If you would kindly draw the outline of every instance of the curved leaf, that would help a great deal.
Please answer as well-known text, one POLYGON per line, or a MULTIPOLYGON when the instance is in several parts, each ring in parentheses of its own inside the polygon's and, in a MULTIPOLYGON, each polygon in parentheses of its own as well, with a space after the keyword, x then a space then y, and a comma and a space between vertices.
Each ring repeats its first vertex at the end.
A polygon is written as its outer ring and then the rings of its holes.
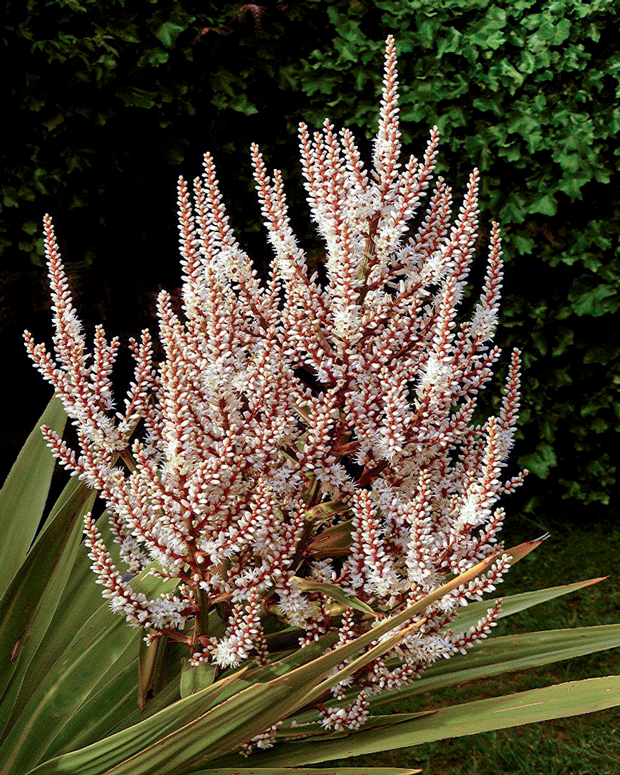
POLYGON ((41 520, 48 494, 55 461, 40 430, 40 425, 46 425, 61 435, 67 418, 59 399, 53 396, 25 443, 8 475, 0 493, 0 534, 2 538, 0 545, 0 597, 4 595, 10 583, 23 563, 41 520))
POLYGON ((389 704, 407 697, 453 685, 490 677, 498 674, 540 666, 620 646, 620 624, 579 628, 554 630, 491 638, 475 646, 465 655, 458 654, 450 659, 435 663, 425 670, 421 677, 408 687, 392 693, 371 698, 369 703, 373 706, 389 704))
POLYGON ((348 767, 338 768, 327 768, 259 768, 211 769, 205 769, 197 771, 193 771, 188 775, 414 775, 423 771, 418 769, 403 769, 384 767, 374 767, 352 768, 348 767))
POLYGON ((39 749, 39 761, 44 761, 58 755, 93 743, 111 733, 115 726, 132 713, 137 707, 137 695, 136 686, 138 670, 137 647, 136 641, 132 640, 121 655, 110 667, 100 681, 91 691, 74 713, 68 712, 57 732, 47 747, 43 742, 39 749))
MULTIPOLYGON (((12 715, 7 726, 12 726, 14 719, 20 712, 59 658, 63 655, 80 629, 102 605, 101 588, 95 582, 95 577, 90 568, 91 561, 88 557, 88 548, 82 542, 77 550, 77 555, 49 626, 25 673, 17 696, 13 703, 12 715)), ((114 563, 118 563, 118 544, 113 543, 106 513, 97 521, 104 540, 108 546, 114 563)), ((75 487, 78 480, 73 478, 68 486, 75 487)), ((86 504, 82 509, 84 513, 90 508, 86 504)))
POLYGON ((502 606, 498 619, 513 615, 519 612, 566 594, 585 588, 605 580, 608 577, 598 577, 579 582, 531 591, 523 593, 471 603, 459 611, 449 626, 456 631, 463 631, 476 624, 485 613, 501 599, 502 606))
POLYGON ((30 662, 45 634, 71 572, 82 535, 82 516, 93 505, 95 493, 77 479, 72 479, 64 490, 47 520, 46 526, 35 542, 19 572, 13 579, 0 603, 0 690, 3 698, 0 702, 0 717, 6 723, 30 662))
MULTIPOLYGON (((235 750, 241 744, 283 718, 319 698, 333 686, 370 661, 384 654, 410 633, 411 627, 393 632, 448 592, 483 573, 497 558, 490 557, 400 613, 383 622, 362 636, 268 682, 250 685, 222 702, 221 698, 226 678, 167 707, 150 718, 90 746, 61 756, 38 766, 33 772, 38 774, 69 773, 73 775, 98 775, 103 772, 115 775, 147 775, 160 772, 164 765, 171 775, 235 750), (376 645, 335 673, 333 668, 377 641, 376 645), (209 703, 220 702, 208 711, 209 703)), ((236 688, 244 673, 239 671, 228 679, 228 685, 236 688)), ((257 671, 257 677, 272 672, 275 665, 257 671)), ((303 648, 294 657, 304 659, 303 648)), ((422 624, 423 618, 412 626, 422 624)))
MULTIPOLYGON (((1 747, 2 765, 0 773, 24 772, 38 762, 51 741, 93 691, 97 691, 108 670, 115 664, 130 644, 134 642, 137 656, 141 631, 128 626, 122 617, 111 613, 107 604, 103 604, 80 629, 63 655, 43 679, 24 707, 1 747)), ((137 590, 149 594, 168 589, 171 583, 149 575, 149 569, 145 569, 132 583, 137 590)))
MULTIPOLYGON (((375 730, 361 730, 341 739, 283 744, 261 755, 261 765, 266 766, 299 766, 324 761, 408 747, 438 740, 469 735, 526 724, 588 713, 620 705, 620 676, 607 676, 562 684, 438 709, 435 714, 375 730)), ((231 757, 216 763, 218 767, 243 763, 242 757, 231 757)))

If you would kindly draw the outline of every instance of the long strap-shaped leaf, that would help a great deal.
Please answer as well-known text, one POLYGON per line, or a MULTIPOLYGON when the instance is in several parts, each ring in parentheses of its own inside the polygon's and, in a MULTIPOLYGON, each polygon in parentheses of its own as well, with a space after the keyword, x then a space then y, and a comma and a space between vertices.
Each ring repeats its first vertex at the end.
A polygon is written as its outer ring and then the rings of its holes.
MULTIPOLYGON (((8 727, 12 726, 16 718, 20 714, 35 692, 39 690, 47 675, 62 656, 69 648, 76 635, 95 612, 102 608, 101 587, 95 583, 95 577, 90 567, 92 561, 88 557, 88 549, 83 542, 78 548, 76 558, 50 624, 32 659, 24 676, 19 693, 14 701, 12 714, 8 727)), ((106 514, 98 522, 98 526, 106 543, 109 547, 114 563, 118 562, 118 545, 113 542, 106 514)), ((88 503, 80 512, 77 520, 81 531, 82 513, 89 509, 88 503)), ((109 612, 108 621, 112 624, 120 623, 115 615, 109 612)), ((87 685, 89 678, 83 675, 83 686, 87 685)), ((73 479, 71 487, 77 485, 77 480, 73 479)), ((119 665, 118 670, 122 672, 125 666, 119 665)), ((95 670, 100 666, 94 664, 95 670)))
MULTIPOLYGON (((345 737, 350 734, 350 730, 329 731, 319 720, 308 723, 298 723, 297 727, 291 724, 285 725, 277 733, 278 742, 288 740, 317 739, 321 740, 345 737)), ((391 713, 387 715, 378 715, 369 717, 364 724, 364 730, 388 726, 429 715, 433 715, 436 711, 431 710, 412 713, 391 713)), ((295 720, 299 719, 296 715, 295 720)))
POLYGON ((471 603, 460 610, 450 624, 450 628, 457 632, 466 630, 477 623, 482 616, 501 599, 502 607, 498 618, 504 618, 553 599, 604 581, 608 577, 598 577, 583 581, 506 596, 471 603))
MULTIPOLYGON (((581 628, 554 630, 491 638, 474 647, 465 655, 457 655, 448 660, 442 660, 428 667, 419 679, 400 690, 370 697, 369 704, 374 708, 384 705, 393 705, 403 699, 423 693, 508 672, 536 667, 620 646, 620 624, 581 628)), ((294 718, 297 724, 310 725, 318 719, 318 713, 313 709, 294 718)), ((310 726, 286 727, 281 736, 293 737, 298 730, 303 733, 312 731, 310 726)), ((351 703, 358 692, 348 692, 339 704, 351 703)))
MULTIPOLYGON (((414 775, 423 771, 419 769, 403 769, 384 767, 364 767, 322 768, 235 768, 234 775, 414 775)), ((194 771, 189 775, 233 775, 230 769, 203 769, 198 771, 194 771)))
MULTIPOLYGON (((201 715, 199 710, 221 689, 220 682, 178 702, 145 721, 86 748, 59 757, 39 766, 31 772, 38 774, 67 773, 74 775, 97 775, 108 772, 112 775, 147 775, 160 772, 165 767, 167 773, 182 772, 190 765, 198 765, 234 750, 242 743, 303 706, 318 699, 331 687, 392 648, 407 634, 407 629, 390 636, 389 632, 403 625, 414 616, 418 616, 431 604, 462 584, 466 584, 488 568, 497 558, 491 557, 448 583, 424 599, 374 628, 369 632, 297 669, 266 683, 251 686, 201 715), (335 667, 344 660, 352 657, 384 636, 383 640, 339 671, 333 674, 335 667)), ((519 550, 522 555, 536 546, 536 541, 519 550)))
MULTIPOLYGON (((138 675, 138 661, 136 645, 133 641, 113 664, 76 711, 71 715, 67 714, 67 720, 45 750, 39 745, 40 758, 36 761, 44 761, 57 755, 93 744, 113 731, 118 732, 144 720, 180 699, 181 659, 178 660, 178 673, 162 691, 158 692, 143 710, 137 707, 136 679, 138 675)), ((336 634, 329 634, 316 643, 264 668, 248 673, 247 669, 236 676, 234 682, 220 681, 212 700, 201 708, 202 713, 241 690, 258 682, 265 682, 308 662, 316 655, 333 644, 336 634)))
POLYGON ((0 690, 2 697, 0 704, 0 717, 6 724, 28 666, 46 632, 73 566, 82 534, 82 515, 94 502, 95 493, 76 479, 72 479, 60 497, 43 531, 28 554, 18 575, 13 579, 0 603, 0 690))
MULTIPOLYGON (((515 670, 523 670, 620 646, 620 625, 603 625, 598 627, 584 627, 576 629, 554 630, 489 639, 474 648, 465 656, 458 655, 447 661, 442 660, 426 670, 422 678, 403 690, 370 698, 371 706, 390 704, 410 696, 515 670)), ((135 704, 135 658, 129 682, 123 673, 104 687, 92 703, 84 705, 64 728, 60 740, 71 745, 68 751, 94 742, 113 726, 113 721, 119 713, 117 706, 131 710, 135 704), (89 717, 95 720, 95 725, 86 725, 89 717)), ((302 732, 307 736, 317 734, 313 724, 291 728, 290 732, 300 736, 302 732)), ((317 711, 296 717, 298 723, 312 721, 317 711)), ((52 753, 60 752, 58 738, 52 753)), ((368 730, 373 724, 367 723, 363 729, 368 730)), ((373 717, 369 722, 375 722, 378 717, 373 717)))
MULTIPOLYGON (((403 769, 384 767, 366 767, 318 768, 235 768, 234 775, 414 775, 423 771, 419 769, 403 769)), ((204 769, 190 773, 190 775, 233 775, 230 769, 204 769)))
MULTIPOLYGON (((620 676, 607 676, 562 684, 438 709, 436 713, 410 721, 369 731, 361 730, 340 739, 284 744, 259 755, 262 767, 299 766, 348 757, 413 746, 434 741, 593 712, 620 705, 620 676)), ((217 767, 236 767, 245 761, 240 757, 228 757, 212 764, 217 767)))
MULTIPOLYGON (((141 631, 127 626, 122 617, 111 615, 108 605, 103 603, 75 635, 72 642, 63 655, 43 679, 40 685, 27 702, 0 749, 0 774, 20 775, 36 764, 49 744, 93 690, 97 691, 107 672, 127 650, 128 645, 133 642, 137 653, 141 631)), ((138 590, 147 594, 158 593, 162 589, 170 590, 171 582, 148 576, 148 570, 144 572, 133 582, 138 590)))
POLYGON ((419 680, 408 687, 386 696, 378 696, 376 702, 370 702, 373 707, 398 701, 404 698, 450 686, 489 677, 507 672, 532 668, 620 646, 620 624, 545 631, 492 638, 481 643, 469 651, 467 655, 458 655, 447 661, 443 660, 429 667, 419 680))
POLYGON ((0 492, 0 535, 3 539, 0 543, 0 597, 4 595, 10 583, 22 564, 39 525, 48 494, 55 461, 40 431, 40 426, 45 424, 61 435, 66 421, 66 415, 59 400, 53 397, 26 441, 0 492))
POLYGON ((73 713, 66 712, 61 720, 65 722, 62 726, 54 725, 59 730, 46 747, 43 740, 38 747, 38 757, 35 761, 44 761, 67 751, 74 750, 102 739, 122 720, 133 713, 137 705, 136 679, 138 674, 136 653, 139 645, 139 634, 135 632, 135 637, 129 642, 126 648, 110 666, 99 682, 92 689, 90 693, 73 713))
MULTIPOLYGON (((252 669, 250 664, 236 670, 231 670, 229 682, 225 673, 216 684, 210 699, 201 694, 199 700, 201 704, 200 713, 203 713, 242 690, 256 683, 264 683, 312 661, 317 655, 329 650, 337 638, 337 634, 331 631, 302 649, 298 649, 263 667, 252 669)), ((193 695, 213 684, 208 684, 185 695, 181 695, 181 661, 178 675, 170 680, 168 685, 151 699, 145 709, 136 708, 116 726, 115 732, 126 729, 154 715, 184 696, 193 695)), ((102 738, 101 734, 78 746, 72 746, 72 749, 85 746, 102 738)), ((135 684, 131 689, 131 694, 135 697, 135 684)))
POLYGON ((169 707, 147 720, 91 746, 59 757, 37 767, 32 773, 71 773, 75 775, 142 775, 159 773, 165 765, 167 774, 185 769, 198 758, 203 761, 231 751, 247 739, 257 734, 344 677, 343 673, 353 671, 365 662, 377 657, 398 643, 408 630, 388 638, 331 678, 327 677, 340 662, 357 650, 348 644, 272 681, 252 685, 196 718, 197 703, 218 695, 218 686, 214 685, 169 707), (187 722, 187 715, 195 717, 187 722))

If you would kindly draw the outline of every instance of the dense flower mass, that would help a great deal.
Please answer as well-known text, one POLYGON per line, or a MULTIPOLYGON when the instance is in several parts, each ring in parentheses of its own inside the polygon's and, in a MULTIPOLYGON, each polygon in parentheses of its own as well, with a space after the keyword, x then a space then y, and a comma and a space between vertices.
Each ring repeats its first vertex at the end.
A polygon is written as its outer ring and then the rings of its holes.
MULTIPOLYGON (((394 40, 387 41, 384 86, 371 173, 366 170, 352 134, 325 121, 321 132, 299 126, 303 174, 312 217, 325 244, 325 264, 310 277, 305 255, 290 226, 280 172, 267 173, 259 148, 252 146, 255 182, 274 257, 269 278, 262 282, 230 229, 210 154, 204 157, 204 174, 190 187, 180 179, 178 199, 183 279, 183 315, 175 311, 169 294, 162 290, 158 302, 159 334, 165 357, 155 365, 149 332, 131 342, 136 374, 121 410, 113 400, 111 374, 119 343, 97 328, 90 353, 73 307, 49 217, 44 222, 54 306, 55 357, 25 334, 29 353, 44 377, 53 384, 76 428, 81 450, 73 451, 49 429, 43 430, 58 460, 101 493, 127 574, 118 570, 92 516, 86 519, 86 538, 94 570, 113 611, 146 630, 150 642, 164 635, 187 645, 193 666, 208 662, 219 672, 250 659, 266 664, 283 648, 306 644, 331 631, 337 645, 347 643, 389 615, 425 597, 447 580, 502 549, 496 538, 504 516, 496 501, 523 481, 523 474, 501 482, 501 472, 512 444, 519 401, 519 354, 512 354, 501 411, 480 425, 472 424, 478 391, 487 383, 501 352, 491 342, 497 322, 502 270, 499 228, 492 224, 485 282, 470 319, 457 317, 478 235, 478 172, 474 169, 456 217, 452 218, 452 190, 440 176, 432 185, 439 134, 434 127, 423 157, 401 161, 394 40), (132 586, 131 578, 147 567, 173 585, 152 600, 132 586)), ((493 590, 509 566, 502 554, 484 575, 438 600, 397 647, 333 690, 320 707, 323 724, 335 730, 357 727, 366 719, 368 695, 407 684, 439 657, 449 657, 485 637, 500 612, 497 604, 468 632, 453 632, 449 625, 459 607, 493 590)), ((273 730, 255 742, 268 746, 273 730)))

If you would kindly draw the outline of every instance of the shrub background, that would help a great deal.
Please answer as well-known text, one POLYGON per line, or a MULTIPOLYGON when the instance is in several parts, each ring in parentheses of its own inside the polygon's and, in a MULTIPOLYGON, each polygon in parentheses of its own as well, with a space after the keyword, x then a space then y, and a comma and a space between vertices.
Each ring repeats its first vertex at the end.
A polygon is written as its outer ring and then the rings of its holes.
POLYGON ((177 175, 196 176, 202 151, 213 151, 233 224, 261 268, 269 262, 251 179, 248 144, 259 141, 271 164, 282 168, 289 183, 294 223, 311 253, 321 250, 309 226, 301 189, 296 138, 299 119, 318 127, 326 114, 368 139, 375 127, 384 41, 389 32, 397 36, 404 144, 421 153, 432 123, 442 130, 441 169, 460 194, 473 165, 481 169, 482 222, 499 219, 505 238, 506 276, 500 345, 521 347, 525 357, 524 396, 518 457, 533 475, 507 508, 538 529, 616 516, 609 504, 617 487, 620 369, 618 333, 620 202, 618 198, 620 58, 617 44, 618 0, 334 0, 265 0, 261 3, 124 0, 13 0, 7 4, 1 49, 6 138, 0 149, 2 222, 0 229, 0 342, 5 354, 5 444, 1 475, 6 471, 47 397, 47 390, 28 363, 19 336, 26 325, 39 337, 49 337, 49 313, 42 261, 41 216, 50 211, 87 326, 100 320, 125 339, 152 322, 157 289, 179 286, 174 190, 177 175))

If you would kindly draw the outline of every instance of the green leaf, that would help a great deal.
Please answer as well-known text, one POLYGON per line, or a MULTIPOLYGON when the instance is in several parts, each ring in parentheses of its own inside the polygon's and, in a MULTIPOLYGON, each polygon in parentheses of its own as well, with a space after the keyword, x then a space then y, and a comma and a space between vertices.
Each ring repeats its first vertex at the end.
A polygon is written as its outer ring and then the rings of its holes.
POLYGON ((26 441, 0 492, 0 534, 2 538, 0 545, 0 597, 5 594, 6 589, 23 562, 39 525, 48 494, 55 461, 40 430, 41 425, 47 425, 58 434, 62 434, 66 421, 66 415, 59 399, 53 397, 26 441))
POLYGON ((318 768, 249 768, 205 769, 193 771, 188 775, 367 775, 414 775, 423 771, 418 769, 402 769, 385 767, 341 768, 318 768))
MULTIPOLYGON (((64 653, 41 681, 24 707, 3 744, 2 755, 8 769, 0 772, 25 772, 36 764, 57 734, 92 693, 98 691, 102 682, 108 680, 108 672, 127 651, 128 646, 133 642, 137 655, 141 631, 128 626, 122 617, 111 613, 107 604, 103 604, 78 631, 64 653)), ((147 595, 168 590, 177 580, 162 580, 149 575, 148 568, 131 582, 134 589, 147 595)))
POLYGON ((163 23, 154 34, 155 36, 162 44, 168 48, 172 48, 175 44, 176 40, 180 33, 184 31, 184 27, 169 21, 163 23))
MULTIPOLYGON (((69 647, 76 634, 95 612, 102 607, 101 587, 95 583, 95 577, 90 567, 91 561, 88 557, 88 548, 83 543, 78 547, 77 556, 53 617, 44 638, 32 659, 23 679, 19 694, 13 705, 13 715, 19 714, 43 679, 69 647)), ((118 545, 114 543, 106 512, 97 523, 103 539, 109 549, 113 562, 118 565, 119 557, 118 545)), ((73 486, 77 485, 77 479, 72 479, 73 486)))
MULTIPOLYGON (((109 775, 156 775, 164 765, 171 774, 180 773, 188 768, 234 750, 241 744, 301 706, 320 696, 329 688, 365 664, 389 650, 410 632, 410 627, 389 637, 334 675, 328 676, 336 665, 362 641, 367 644, 380 635, 377 628, 352 643, 342 646, 312 662, 267 683, 251 686, 164 737, 157 735, 156 741, 129 758, 109 769, 109 775)), ((166 710, 176 715, 181 706, 191 697, 166 710)), ((136 725, 145 733, 147 724, 136 725)), ((148 733, 153 736, 152 727, 148 733)), ((107 759, 104 766, 109 767, 107 759)), ((149 721, 156 721, 156 716, 149 721)))
MULTIPOLYGON (((495 555, 452 580, 430 595, 352 641, 265 683, 255 683, 221 702, 223 688, 235 690, 244 676, 243 670, 169 706, 150 718, 88 747, 66 754, 36 767, 32 774, 70 773, 74 775, 97 775, 104 771, 110 775, 145 775, 159 772, 165 766, 169 775, 203 763, 234 750, 241 744, 283 718, 319 698, 332 687, 372 660, 386 653, 411 632, 411 626, 389 635, 393 629, 401 626, 453 589, 475 578, 496 561, 495 555), (334 673, 334 667, 359 652, 383 636, 387 637, 334 673), (207 711, 210 702, 220 703, 207 711)), ((276 664, 256 671, 254 680, 269 676, 276 664)), ((304 659, 306 649, 302 649, 292 658, 304 659)), ((422 618, 413 627, 422 624, 422 618)))
MULTIPOLYGON (((169 734, 200 714, 212 702, 217 702, 218 694, 233 686, 233 691, 245 669, 227 679, 223 679, 213 686, 179 701, 139 723, 85 748, 61 756, 41 764, 31 772, 39 774, 44 773, 65 773, 75 775, 99 775, 113 767, 122 769, 128 757, 135 758, 133 754, 161 741, 169 734)), ((140 769, 131 769, 132 775, 138 775, 140 769)), ((220 731, 215 729, 216 736, 220 731)), ((250 690, 258 687, 249 687, 250 690)))
POLYGON ((334 584, 312 581, 314 580, 294 577, 294 581, 301 590, 312 592, 318 592, 327 596, 338 602, 355 609, 376 617, 376 614, 370 606, 357 598, 348 594, 340 587, 334 584))
POLYGON ((58 755, 93 743, 109 734, 137 709, 137 699, 136 684, 138 671, 137 648, 136 640, 132 640, 121 655, 109 668, 76 711, 72 713, 67 713, 63 724, 48 745, 40 750, 40 760, 44 761, 58 755))
MULTIPOLYGON (((296 715, 294 719, 287 719, 284 723, 282 729, 278 731, 277 738, 279 742, 290 740, 298 740, 311 738, 315 740, 335 739, 348 735, 349 731, 328 731, 318 719, 318 711, 315 710, 296 715), (299 725, 293 725, 294 720, 299 725)), ((388 726, 424 716, 432 715, 437 711, 431 710, 411 713, 392 713, 388 715, 375 715, 368 718, 364 725, 365 730, 388 726)))
POLYGON ((127 86, 119 90, 118 95, 122 100, 126 108, 131 106, 149 109, 156 105, 156 93, 136 86, 127 86))
POLYGON ((450 624, 451 629, 457 632, 469 629, 491 608, 500 600, 502 601, 502 608, 497 619, 502 619, 506 616, 512 616, 519 612, 561 596, 566 595, 605 580, 608 576, 600 576, 599 578, 582 581, 577 581, 572 584, 563 584, 558 587, 548 587, 505 597, 497 597, 475 603, 471 603, 458 612, 450 624))
POLYGON ((552 195, 547 194, 540 196, 530 203, 528 210, 534 213, 540 213, 544 215, 551 216, 555 215, 557 211, 557 203, 555 199, 552 195))
MULTIPOLYGON (((456 655, 449 660, 436 663, 425 670, 420 679, 398 691, 371 696, 369 702, 372 707, 392 703, 401 699, 438 688, 501 673, 533 666, 533 664, 525 664, 515 667, 510 666, 512 657, 516 657, 515 649, 528 641, 518 639, 541 635, 541 633, 511 636, 510 660, 499 661, 498 666, 481 675, 465 676, 469 667, 474 668, 480 650, 487 656, 493 652, 493 644, 502 640, 498 637, 486 640, 468 652, 466 656, 456 655)), ((508 616, 544 602, 604 580, 604 576, 572 584, 549 588, 502 598, 502 610, 499 617, 508 616)), ((595 628, 584 628, 580 630, 567 630, 581 637, 580 646, 584 653, 616 647, 617 643, 608 640, 607 636, 616 637, 612 631, 603 629, 598 634, 595 628)), ((499 598, 468 604, 449 625, 455 631, 463 631, 474 625, 499 598)), ((578 655, 574 653, 557 657, 557 640, 551 653, 541 653, 541 660, 535 663, 539 665, 578 655)), ((298 723, 312 722, 318 715, 315 710, 298 716, 298 723)), ((357 691, 349 691, 345 697, 345 701, 353 701, 357 691)), ((569 637, 568 649, 575 646, 569 637)), ((559 634, 565 631, 552 631, 559 634)))
POLYGON ((552 469, 557 466, 557 457, 554 448, 548 442, 539 442, 534 451, 529 454, 519 456, 519 467, 525 467, 533 474, 542 479, 547 479, 552 469))
POLYGON ((414 684, 399 691, 370 699, 372 706, 388 704, 401 699, 448 686, 488 678, 495 675, 544 665, 620 646, 620 624, 529 633, 491 638, 475 646, 465 655, 460 654, 430 666, 414 684))
POLYGON ((42 121, 42 125, 46 127, 50 131, 51 131, 61 124, 64 120, 65 116, 60 112, 49 119, 43 122, 42 121))
POLYGON ((195 667, 190 666, 187 660, 185 659, 180 681, 180 692, 182 699, 212 685, 215 679, 217 671, 214 665, 207 663, 202 663, 195 667))
POLYGON ((574 282, 568 297, 573 309, 578 316, 592 316, 597 317, 616 312, 620 306, 620 295, 617 287, 599 281, 595 284, 588 278, 582 281, 578 279, 574 282))
MULTIPOLYGON (((302 650, 296 649, 292 654, 258 670, 248 671, 249 665, 241 669, 234 674, 220 678, 215 687, 217 691, 205 694, 200 701, 203 713, 216 704, 225 700, 237 692, 258 682, 266 682, 287 672, 309 662, 318 654, 329 648, 333 644, 337 637, 335 633, 329 633, 302 650)), ((119 725, 119 732, 153 715, 180 698, 180 680, 173 681, 151 700, 143 713, 137 709, 119 725)), ((187 696, 193 696, 190 692, 187 696)))
MULTIPOLYGON (((125 716, 119 723, 115 725, 114 732, 115 733, 128 728, 154 715, 165 708, 181 699, 180 690, 180 674, 174 679, 173 679, 149 702, 143 711, 138 707, 134 707, 132 712, 125 716)), ((77 747, 81 747, 94 743, 103 736, 97 736, 77 747)), ((133 685, 131 694, 135 698, 135 687, 133 685)))
POLYGON ((44 637, 71 572, 83 532, 82 517, 94 501, 95 493, 75 477, 69 482, 46 521, 44 529, 35 542, 18 574, 14 578, 0 603, 0 689, 2 696, 0 703, 0 718, 6 724, 14 702, 32 658, 44 637))
POLYGON ((620 676, 607 676, 562 684, 438 709, 435 714, 375 730, 361 730, 341 739, 286 744, 261 754, 261 764, 268 766, 296 766, 417 745, 438 740, 475 734, 537 722, 589 713, 620 705, 620 676))
POLYGON ((456 614, 450 625, 454 631, 463 631, 476 624, 489 608, 495 605, 498 600, 502 599, 502 608, 498 618, 510 616, 527 609, 558 597, 600 582, 608 577, 599 577, 579 582, 531 591, 514 595, 471 603, 456 614))

